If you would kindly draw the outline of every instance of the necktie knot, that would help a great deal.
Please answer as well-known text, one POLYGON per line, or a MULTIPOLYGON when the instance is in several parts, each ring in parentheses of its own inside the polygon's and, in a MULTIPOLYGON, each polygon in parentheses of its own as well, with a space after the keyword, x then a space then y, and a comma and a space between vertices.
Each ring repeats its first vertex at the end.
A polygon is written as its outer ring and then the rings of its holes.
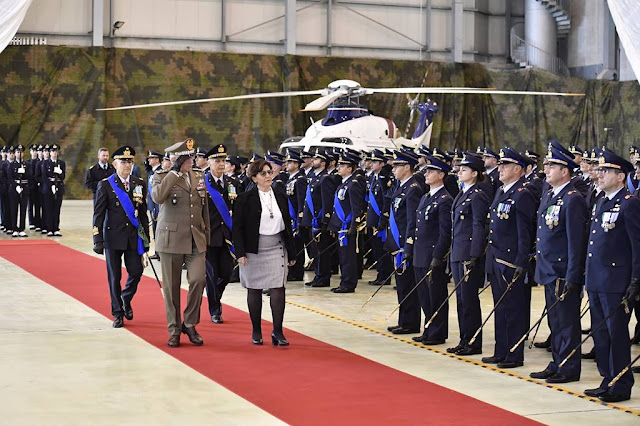
POLYGON ((130 182, 126 181, 125 180, 124 184, 125 189, 128 193, 129 189, 129 183, 130 182))

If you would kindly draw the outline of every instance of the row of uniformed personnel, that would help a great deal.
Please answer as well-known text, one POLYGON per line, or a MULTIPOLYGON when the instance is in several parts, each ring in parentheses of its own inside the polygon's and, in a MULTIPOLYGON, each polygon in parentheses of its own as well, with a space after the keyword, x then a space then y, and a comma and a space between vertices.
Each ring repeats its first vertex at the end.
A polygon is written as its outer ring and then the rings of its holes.
POLYGON ((29 237, 25 231, 27 218, 29 218, 29 229, 50 236, 61 236, 59 225, 60 221, 60 211, 65 189, 64 181, 66 174, 66 165, 64 161, 58 159, 59 149, 57 144, 50 145, 29 146, 31 158, 24 158, 25 150, 23 145, 3 147, 0 151, 0 230, 13 237, 29 237))

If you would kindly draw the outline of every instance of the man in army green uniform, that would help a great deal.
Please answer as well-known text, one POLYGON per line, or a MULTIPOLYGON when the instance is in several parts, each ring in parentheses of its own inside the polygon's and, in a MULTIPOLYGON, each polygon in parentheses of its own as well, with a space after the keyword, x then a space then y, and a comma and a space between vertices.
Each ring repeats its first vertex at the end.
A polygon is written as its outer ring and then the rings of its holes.
POLYGON ((166 153, 177 158, 169 170, 156 171, 152 181, 152 198, 159 206, 156 241, 156 251, 160 253, 163 281, 163 289, 169 335, 168 346, 177 348, 180 344, 180 332, 187 334, 192 344, 199 346, 204 343, 194 326, 200 321, 200 310, 205 282, 205 254, 209 239, 209 214, 203 173, 198 169, 193 169, 194 139, 188 139, 183 142, 179 142, 165 149, 166 153), (189 289, 187 303, 184 313, 184 321, 181 323, 180 304, 180 294, 181 274, 183 262, 186 266, 189 289))

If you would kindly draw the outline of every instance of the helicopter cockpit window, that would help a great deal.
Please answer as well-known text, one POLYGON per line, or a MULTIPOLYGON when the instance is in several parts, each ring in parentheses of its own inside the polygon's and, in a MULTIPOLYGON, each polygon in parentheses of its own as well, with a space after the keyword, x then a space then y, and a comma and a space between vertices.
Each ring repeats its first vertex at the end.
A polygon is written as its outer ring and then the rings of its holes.
POLYGON ((368 109, 360 105, 354 104, 338 104, 330 106, 327 110, 327 116, 322 121, 322 125, 329 126, 342 123, 354 119, 370 115, 368 109))

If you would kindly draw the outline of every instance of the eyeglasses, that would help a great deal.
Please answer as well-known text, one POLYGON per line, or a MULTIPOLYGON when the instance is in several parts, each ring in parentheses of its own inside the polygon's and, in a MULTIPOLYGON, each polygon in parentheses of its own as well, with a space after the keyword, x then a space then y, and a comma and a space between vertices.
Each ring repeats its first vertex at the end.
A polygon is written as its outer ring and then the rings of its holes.
POLYGON ((128 164, 132 164, 133 162, 133 160, 131 159, 120 159, 118 160, 122 163, 128 164))
POLYGON ((258 174, 263 177, 265 177, 273 175, 273 170, 267 170, 265 171, 260 171, 258 174))
POLYGON ((600 168, 596 170, 597 175, 598 174, 606 174, 610 172, 613 172, 618 173, 618 170, 609 168, 600 168))

